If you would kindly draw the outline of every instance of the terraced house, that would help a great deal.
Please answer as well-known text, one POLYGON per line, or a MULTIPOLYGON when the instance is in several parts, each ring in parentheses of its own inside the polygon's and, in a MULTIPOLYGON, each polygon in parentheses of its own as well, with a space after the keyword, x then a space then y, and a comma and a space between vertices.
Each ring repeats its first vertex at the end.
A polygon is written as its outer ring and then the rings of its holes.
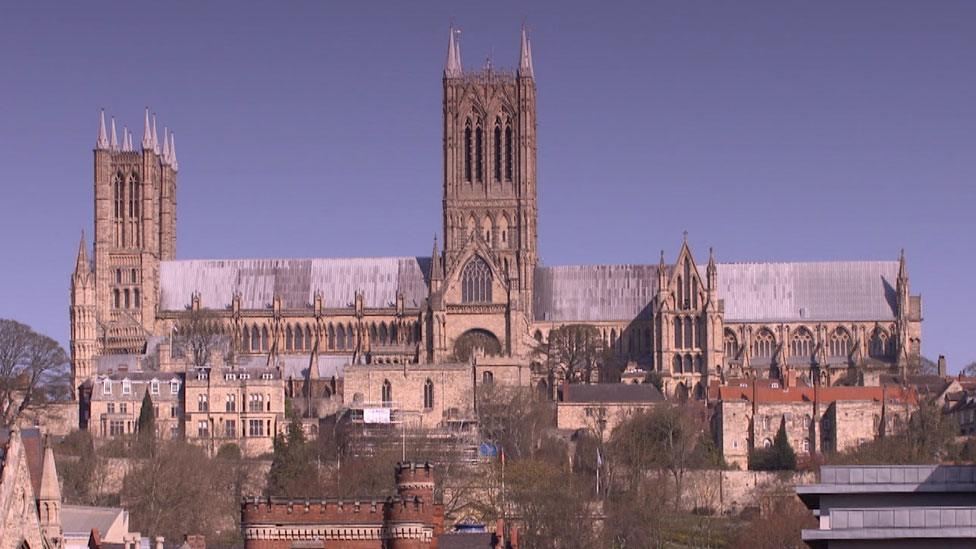
POLYGON ((339 381, 317 386, 331 398, 343 384, 364 387, 363 398, 390 402, 423 401, 425 409, 458 412, 457 399, 472 399, 476 384, 498 382, 532 385, 551 393, 555 380, 534 364, 535 348, 553 328, 572 323, 591 323, 620 357, 663 375, 665 394, 705 398, 710 378, 779 378, 791 375, 830 386, 856 365, 885 370, 907 365, 919 353, 921 342, 921 299, 910 293, 905 255, 886 261, 833 261, 802 263, 718 262, 712 249, 699 261, 685 238, 673 260, 647 249, 648 264, 551 266, 539 263, 538 186, 559 184, 537 179, 537 86, 530 41, 523 30, 517 69, 464 68, 456 35, 451 31, 442 80, 443 161, 441 239, 404 252, 403 257, 178 260, 177 252, 177 183, 180 172, 173 134, 164 129, 160 139, 155 116, 146 112, 141 146, 135 148, 127 131, 118 140, 114 120, 107 127, 103 115, 94 152, 94 242, 91 251, 82 239, 71 284, 71 344, 74 385, 82 398, 91 393, 99 356, 144 352, 152 338, 166 337, 190 310, 210 311, 219 321, 240 360, 263 360, 266 365, 295 364, 294 375, 339 381), (381 380, 367 370, 370 365, 397 365, 381 380), (474 375, 452 375, 460 364, 476 368, 474 375), (445 387, 445 378, 461 386, 445 387))

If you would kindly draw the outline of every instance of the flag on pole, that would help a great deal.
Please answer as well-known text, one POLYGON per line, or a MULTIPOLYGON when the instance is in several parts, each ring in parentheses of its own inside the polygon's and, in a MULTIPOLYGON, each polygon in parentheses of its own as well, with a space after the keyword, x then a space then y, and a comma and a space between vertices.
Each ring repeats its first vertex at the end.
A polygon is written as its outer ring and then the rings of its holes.
POLYGON ((504 449, 502 449, 500 455, 500 460, 503 467, 504 467, 505 463, 505 454, 504 449))
POLYGON ((597 448, 596 451, 596 463, 597 467, 601 467, 603 465, 603 461, 599 448, 597 448))

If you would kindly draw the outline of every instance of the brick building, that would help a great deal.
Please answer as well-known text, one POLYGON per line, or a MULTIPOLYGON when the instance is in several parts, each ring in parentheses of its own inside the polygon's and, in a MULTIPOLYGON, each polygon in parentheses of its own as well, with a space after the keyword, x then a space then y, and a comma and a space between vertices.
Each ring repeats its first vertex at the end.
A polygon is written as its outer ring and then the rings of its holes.
POLYGON ((432 549, 437 547, 436 539, 443 531, 443 506, 434 502, 435 481, 431 464, 400 463, 396 469, 397 496, 381 500, 336 500, 332 499, 296 500, 273 498, 245 500, 242 504, 242 526, 246 549, 291 549, 295 544, 342 549, 432 549))
POLYGON ((781 423, 785 421, 789 443, 800 457, 826 452, 844 451, 888 433, 896 432, 906 425, 910 415, 918 407, 918 397, 914 392, 901 386, 861 387, 846 387, 796 386, 785 388, 769 383, 750 382, 732 386, 712 386, 710 398, 713 402, 713 430, 717 445, 727 463, 747 469, 749 452, 755 447, 771 447, 781 423))

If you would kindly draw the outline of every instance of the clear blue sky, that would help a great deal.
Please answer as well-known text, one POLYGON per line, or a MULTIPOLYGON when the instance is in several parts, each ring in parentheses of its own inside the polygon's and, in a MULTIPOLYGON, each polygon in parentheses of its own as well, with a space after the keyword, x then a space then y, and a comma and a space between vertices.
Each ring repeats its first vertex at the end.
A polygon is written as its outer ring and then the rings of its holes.
POLYGON ((720 261, 895 259, 901 246, 907 249, 912 290, 924 298, 924 354, 946 354, 953 369, 976 358, 970 310, 976 298, 973 240, 976 149, 976 1, 786 1, 762 2, 482 2, 467 8, 456 2, 221 2, 131 2, 9 3, 0 9, 0 239, 0 317, 14 317, 67 343, 69 278, 81 229, 92 230, 92 155, 99 107, 135 129, 138 146, 143 106, 150 105, 175 133, 180 164, 178 256, 182 258, 427 255, 441 219, 441 74, 450 19, 461 28, 464 64, 476 67, 492 54, 495 66, 516 64, 521 21, 530 27, 539 95, 540 247, 546 264, 654 262, 661 247, 673 258, 685 229, 700 258, 713 245, 720 261))

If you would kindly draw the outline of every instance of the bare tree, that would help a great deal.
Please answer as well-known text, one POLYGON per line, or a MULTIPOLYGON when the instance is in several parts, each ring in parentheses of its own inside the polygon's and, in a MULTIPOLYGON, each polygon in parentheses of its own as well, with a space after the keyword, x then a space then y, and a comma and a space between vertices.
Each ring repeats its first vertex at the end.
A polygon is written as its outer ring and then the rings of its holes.
MULTIPOLYGON (((176 324, 175 331, 178 343, 184 350, 189 359, 192 366, 202 367, 208 364, 214 352, 218 351, 230 353, 230 347, 222 327, 220 318, 214 312, 202 309, 188 310, 176 324)), ((228 360, 233 359, 229 355, 228 360)))
POLYGON ((544 442, 548 435, 549 430, 555 426, 555 412, 551 401, 539 398, 533 389, 490 384, 479 386, 477 398, 479 426, 483 439, 491 442, 502 448, 510 459, 533 457, 537 452, 545 447, 544 442))
POLYGON ((550 331, 548 339, 539 345, 537 351, 546 361, 550 368, 563 368, 565 372, 565 378, 572 381, 589 382, 594 372, 599 372, 600 368, 609 362, 610 354, 599 331, 595 326, 587 324, 570 324, 555 328, 550 331))
POLYGON ((68 356, 59 344, 51 338, 35 332, 27 325, 8 319, 0 319, 0 426, 7 427, 12 426, 26 409, 44 400, 44 385, 52 373, 63 370, 68 361, 68 356))

